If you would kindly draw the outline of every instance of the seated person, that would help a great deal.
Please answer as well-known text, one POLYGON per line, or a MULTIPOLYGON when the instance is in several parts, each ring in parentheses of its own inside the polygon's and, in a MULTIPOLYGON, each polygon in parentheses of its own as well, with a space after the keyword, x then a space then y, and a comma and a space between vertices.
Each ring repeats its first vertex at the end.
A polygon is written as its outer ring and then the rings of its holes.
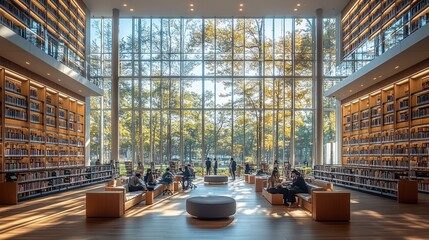
POLYGON ((267 191, 271 193, 276 193, 276 189, 279 184, 281 184, 281 180, 280 179, 278 170, 275 168, 272 172, 271 176, 267 179, 267 191))
POLYGON ((191 175, 191 173, 188 166, 185 166, 185 169, 183 173, 182 184, 182 189, 184 190, 189 188, 190 181, 191 175), (185 180, 187 184, 186 183, 186 188, 185 185, 185 180))
POLYGON ((295 194, 298 193, 307 193, 308 191, 307 186, 304 179, 301 175, 301 174, 298 170, 294 169, 293 171, 292 169, 292 176, 293 178, 292 183, 288 182, 286 182, 282 183, 277 186, 277 193, 279 193, 283 194, 284 204, 284 205, 289 206, 289 201, 292 205, 295 201, 295 194), (282 187, 285 186, 287 187, 282 187))
POLYGON ((171 173, 170 168, 166 168, 166 172, 162 175, 161 180, 162 183, 165 184, 172 184, 174 180, 174 176, 172 172, 171 173))
POLYGON ((144 182, 148 185, 156 185, 156 182, 153 176, 152 170, 149 168, 148 168, 145 176, 144 177, 144 182))
POLYGON ((248 174, 250 174, 250 169, 251 171, 249 163, 246 162, 245 167, 245 172, 243 173, 248 174))
POLYGON ((195 174, 194 169, 191 165, 191 164, 186 165, 188 166, 191 176, 192 179, 195 179, 195 174))
POLYGON ((136 173, 135 175, 130 178, 128 186, 129 192, 140 191, 147 191, 146 187, 143 180, 141 179, 141 175, 140 173, 136 173))

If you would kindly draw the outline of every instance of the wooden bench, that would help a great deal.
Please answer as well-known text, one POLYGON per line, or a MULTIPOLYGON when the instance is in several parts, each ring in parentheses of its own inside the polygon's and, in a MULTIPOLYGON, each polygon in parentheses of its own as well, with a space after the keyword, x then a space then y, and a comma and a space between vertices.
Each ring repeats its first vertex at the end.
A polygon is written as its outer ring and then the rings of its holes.
POLYGON ((128 187, 126 186, 120 186, 116 187, 107 187, 106 186, 105 191, 120 191, 123 193, 124 197, 124 204, 123 202, 124 208, 124 212, 130 208, 138 204, 144 200, 145 200, 145 192, 141 191, 128 192, 128 187))
POLYGON ((105 191, 101 192, 90 192, 86 193, 86 215, 88 218, 93 217, 121 217, 124 213, 124 195, 122 191, 110 191, 108 192, 105 191))
POLYGON ((308 193, 297 193, 296 196, 298 199, 298 205, 311 212, 313 211, 312 206, 312 195, 314 191, 333 191, 333 184, 326 181, 320 180, 313 180, 311 183, 307 182, 308 193))
POLYGON ((314 191, 312 194, 313 201, 312 208, 312 216, 314 220, 319 221, 350 221, 350 193, 342 191, 314 191))
POLYGON ((262 194, 267 201, 269 202, 273 205, 282 205, 283 203, 283 194, 274 194, 267 192, 267 188, 263 188, 262 190, 262 194))
POLYGON ((153 204, 154 198, 155 198, 163 193, 162 192, 166 189, 166 185, 162 184, 158 184, 154 186, 153 185, 153 190, 150 186, 148 189, 149 191, 146 192, 146 205, 148 205, 153 204))

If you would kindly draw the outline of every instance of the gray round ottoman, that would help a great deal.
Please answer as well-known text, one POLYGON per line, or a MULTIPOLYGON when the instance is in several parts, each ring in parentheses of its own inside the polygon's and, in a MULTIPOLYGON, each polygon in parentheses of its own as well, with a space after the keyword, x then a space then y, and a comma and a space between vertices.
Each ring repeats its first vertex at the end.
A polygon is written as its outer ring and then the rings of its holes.
POLYGON ((228 182, 228 176, 224 175, 208 175, 204 177, 204 182, 211 183, 224 183, 228 182))
POLYGON ((236 213, 236 202, 234 198, 223 196, 197 196, 195 197, 191 197, 186 200, 186 210, 189 214, 198 218, 205 219, 213 219, 226 218, 236 213))

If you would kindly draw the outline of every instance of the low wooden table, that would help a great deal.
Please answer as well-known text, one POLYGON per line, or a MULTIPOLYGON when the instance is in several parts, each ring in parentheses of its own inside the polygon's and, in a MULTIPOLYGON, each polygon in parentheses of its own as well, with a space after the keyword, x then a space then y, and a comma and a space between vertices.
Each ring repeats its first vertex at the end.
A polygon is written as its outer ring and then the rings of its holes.
POLYGON ((267 179, 267 177, 256 177, 255 180, 255 192, 262 192, 263 186, 266 185, 267 179))

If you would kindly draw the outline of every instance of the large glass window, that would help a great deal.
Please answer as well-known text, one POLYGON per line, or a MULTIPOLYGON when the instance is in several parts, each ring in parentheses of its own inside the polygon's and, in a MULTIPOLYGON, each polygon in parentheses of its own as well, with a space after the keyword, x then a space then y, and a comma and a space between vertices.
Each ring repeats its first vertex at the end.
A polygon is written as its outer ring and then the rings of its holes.
MULTIPOLYGON (((176 160, 200 165, 205 157, 216 157, 222 161, 234 156, 237 162, 266 163, 272 164, 274 160, 287 161, 300 165, 313 163, 314 115, 313 87, 315 78, 314 18, 126 18, 120 20, 120 63, 119 68, 120 80, 120 158, 126 160, 142 161, 146 164, 153 162, 158 164, 176 160)), ((102 155, 103 160, 108 160, 110 150, 111 68, 110 64, 111 42, 111 19, 91 19, 91 78, 96 78, 103 82, 105 92, 104 97, 91 99, 91 134, 91 157, 102 155)), ((325 72, 331 67, 335 54, 331 53, 325 72)), ((325 118, 332 119, 331 111, 326 111, 325 118)), ((328 32, 331 41, 335 41, 332 32, 328 32)), ((326 49, 333 49, 326 42, 326 49)))

